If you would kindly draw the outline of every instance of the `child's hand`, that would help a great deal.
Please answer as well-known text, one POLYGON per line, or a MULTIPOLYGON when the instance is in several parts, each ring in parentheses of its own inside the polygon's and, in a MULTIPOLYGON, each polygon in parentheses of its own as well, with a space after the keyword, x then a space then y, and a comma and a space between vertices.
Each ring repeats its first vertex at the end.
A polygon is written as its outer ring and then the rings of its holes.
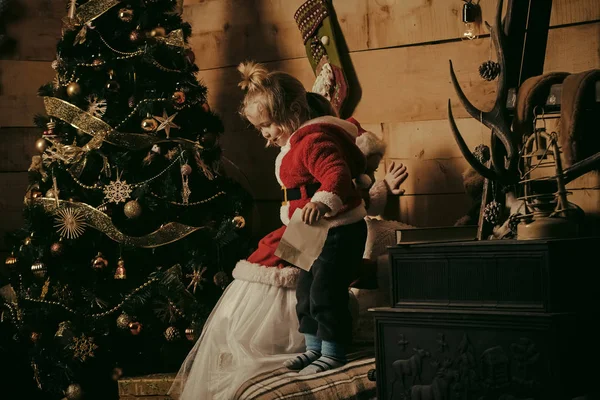
POLYGON ((394 195, 400 195, 404 194, 405 190, 404 189, 400 189, 400 185, 407 179, 408 175, 406 166, 404 166, 401 162, 397 167, 393 161, 389 166, 386 173, 384 180, 389 192, 394 195))
POLYGON ((304 206, 302 214, 302 221, 305 223, 310 225, 320 220, 326 213, 330 211, 329 207, 323 203, 319 202, 309 202, 304 206))

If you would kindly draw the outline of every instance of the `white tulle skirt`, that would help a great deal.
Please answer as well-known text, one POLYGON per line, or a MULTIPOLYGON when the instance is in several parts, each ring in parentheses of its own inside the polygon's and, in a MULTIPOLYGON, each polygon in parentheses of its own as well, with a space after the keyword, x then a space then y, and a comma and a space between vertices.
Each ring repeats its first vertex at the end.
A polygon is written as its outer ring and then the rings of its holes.
POLYGON ((267 268, 241 261, 234 272, 234 280, 227 288, 206 322, 202 334, 184 362, 169 393, 172 398, 184 400, 231 400, 241 384, 257 374, 280 367, 284 361, 294 354, 304 351, 304 338, 298 331, 298 321, 295 311, 296 297, 295 292, 296 268, 267 268))

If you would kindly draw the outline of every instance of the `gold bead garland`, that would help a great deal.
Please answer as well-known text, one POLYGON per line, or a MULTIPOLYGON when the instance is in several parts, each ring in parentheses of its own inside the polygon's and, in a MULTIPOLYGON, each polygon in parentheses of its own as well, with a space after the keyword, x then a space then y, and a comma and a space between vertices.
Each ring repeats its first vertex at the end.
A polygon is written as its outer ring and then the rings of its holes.
MULTIPOLYGON (((227 193, 224 191, 219 191, 214 195, 208 198, 198 201, 191 203, 183 203, 171 201, 168 202, 174 205, 185 206, 193 206, 198 205, 205 204, 219 197, 220 196, 224 195, 227 193)), ((160 196, 155 193, 151 191, 150 194, 157 198, 162 199, 160 200, 165 200, 165 198, 160 196)))
MULTIPOLYGON (((133 295, 144 289, 150 285, 154 282, 158 281, 158 278, 152 277, 146 282, 140 286, 135 289, 130 293, 118 304, 109 310, 101 313, 91 314, 90 317, 96 319, 100 318, 105 317, 117 311, 130 300, 133 295)), ((75 310, 59 302, 48 300, 33 299, 27 296, 25 300, 41 304, 58 306, 73 314, 78 314, 75 310)))

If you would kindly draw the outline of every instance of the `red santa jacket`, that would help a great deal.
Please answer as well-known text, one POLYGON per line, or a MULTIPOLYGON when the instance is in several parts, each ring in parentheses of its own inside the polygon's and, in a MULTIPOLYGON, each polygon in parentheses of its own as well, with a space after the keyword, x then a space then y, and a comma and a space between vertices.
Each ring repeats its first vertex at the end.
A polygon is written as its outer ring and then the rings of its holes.
POLYGON ((351 180, 364 172, 365 166, 365 157, 355 143, 356 131, 355 124, 330 116, 311 120, 296 131, 290 138, 288 144, 282 147, 276 161, 276 177, 283 188, 300 188, 302 198, 290 201, 282 205, 280 214, 282 222, 286 225, 297 208, 303 208, 309 201, 325 203, 332 210, 324 216, 333 227, 357 222, 367 215, 360 193, 351 180), (304 187, 319 183, 320 187, 311 198, 304 187))

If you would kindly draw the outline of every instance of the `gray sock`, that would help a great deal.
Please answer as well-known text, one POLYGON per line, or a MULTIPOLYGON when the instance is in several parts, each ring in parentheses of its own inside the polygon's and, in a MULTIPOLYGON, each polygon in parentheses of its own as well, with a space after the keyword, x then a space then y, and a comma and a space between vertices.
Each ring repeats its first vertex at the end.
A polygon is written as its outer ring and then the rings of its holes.
POLYGON ((307 350, 306 352, 297 356, 287 360, 284 362, 284 366, 292 370, 301 370, 310 365, 314 361, 321 357, 321 353, 315 350, 307 350))

